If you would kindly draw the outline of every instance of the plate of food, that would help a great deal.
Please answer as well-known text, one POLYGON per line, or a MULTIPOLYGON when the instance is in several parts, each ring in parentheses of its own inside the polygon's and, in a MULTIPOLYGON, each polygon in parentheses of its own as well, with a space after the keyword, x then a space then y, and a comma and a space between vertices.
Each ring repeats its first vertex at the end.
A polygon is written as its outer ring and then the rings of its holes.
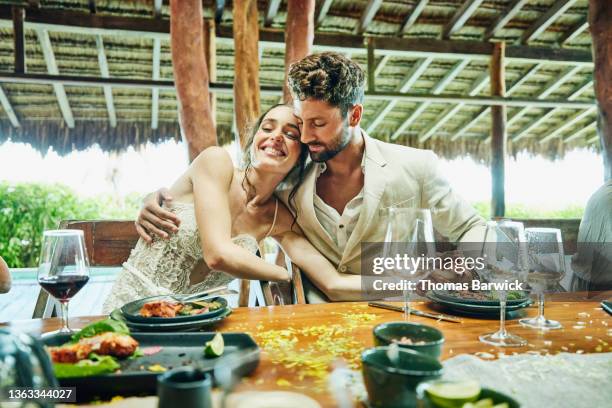
MULTIPOLYGON (((456 302, 441 298, 432 291, 425 294, 428 299, 444 307, 467 315, 480 316, 499 316, 500 311, 500 307, 499 303, 491 305, 485 304, 470 303, 456 302)), ((506 307, 506 312, 514 312, 529 306, 532 302, 530 298, 527 298, 523 303, 513 304, 508 304, 506 307)))
POLYGON ((520 404, 514 399, 507 395, 492 389, 482 387, 478 381, 472 380, 451 381, 445 380, 435 380, 422 383, 417 387, 417 394, 420 401, 424 403, 418 406, 426 408, 520 408, 520 404))
POLYGON ((92 400, 96 398, 108 398, 118 395, 155 395, 157 376, 161 373, 173 368, 184 366, 193 366, 205 371, 212 371, 214 367, 223 357, 239 352, 255 353, 256 357, 237 370, 237 375, 248 375, 257 367, 259 360, 259 347, 247 333, 132 333, 124 323, 110 319, 106 319, 87 326, 75 335, 57 334, 43 337, 42 341, 45 345, 52 362, 55 374, 62 387, 77 387, 77 402, 92 400))
POLYGON ((184 321, 175 322, 147 323, 143 323, 130 321, 125 318, 120 309, 117 309, 110 314, 110 317, 115 320, 122 321, 132 330, 140 332, 167 332, 192 331, 199 330, 205 327, 211 326, 223 320, 232 313, 232 309, 227 306, 220 314, 204 319, 184 321))
POLYGON ((227 301, 221 297, 213 297, 209 299, 197 301, 181 302, 181 296, 176 296, 174 299, 167 296, 155 296, 134 301, 126 304, 120 308, 121 312, 125 319, 132 322, 148 324, 156 323, 163 324, 169 324, 208 319, 221 314, 228 309, 227 301))
MULTIPOLYGON (((499 306, 500 304, 498 294, 494 291, 485 290, 479 291, 463 290, 459 291, 455 290, 435 290, 434 293, 438 298, 458 303, 482 305, 499 306)), ((507 294, 507 300, 506 302, 508 306, 522 304, 529 300, 529 294, 523 291, 509 291, 507 294)))

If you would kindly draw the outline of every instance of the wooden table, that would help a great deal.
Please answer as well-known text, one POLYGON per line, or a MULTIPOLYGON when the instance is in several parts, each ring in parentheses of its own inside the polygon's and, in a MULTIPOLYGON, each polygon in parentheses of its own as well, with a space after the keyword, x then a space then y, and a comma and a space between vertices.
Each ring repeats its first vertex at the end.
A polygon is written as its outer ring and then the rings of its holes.
MULTIPOLYGON (((333 400, 326 390, 325 374, 340 354, 350 366, 357 367, 360 353, 363 349, 373 346, 372 327, 379 323, 404 319, 401 313, 368 307, 366 303, 335 303, 318 305, 299 305, 253 308, 238 308, 216 328, 223 332, 239 331, 251 334, 262 348, 261 362, 253 376, 244 380, 239 387, 245 390, 291 390, 309 395, 317 400, 324 406, 334 406, 333 400)), ((443 331, 446 338, 442 360, 463 353, 478 353, 490 358, 498 357, 498 353, 557 353, 563 351, 581 353, 606 352, 612 351, 612 318, 599 306, 599 300, 588 300, 575 301, 582 296, 566 294, 546 302, 546 317, 561 321, 563 329, 545 332, 521 327, 516 320, 509 320, 507 327, 511 332, 524 337, 529 341, 529 345, 521 348, 496 348, 479 342, 478 338, 480 334, 497 330, 499 322, 493 319, 462 318, 462 323, 443 322, 415 316, 411 316, 411 321, 432 325, 443 331)), ((61 323, 58 318, 11 322, 8 326, 36 334, 58 329, 61 323)), ((77 329, 101 317, 71 318, 71 325, 77 329)), ((414 307, 421 310, 434 310, 429 302, 414 302, 414 307)), ((524 311, 527 316, 536 316, 537 308, 533 306, 524 311)))

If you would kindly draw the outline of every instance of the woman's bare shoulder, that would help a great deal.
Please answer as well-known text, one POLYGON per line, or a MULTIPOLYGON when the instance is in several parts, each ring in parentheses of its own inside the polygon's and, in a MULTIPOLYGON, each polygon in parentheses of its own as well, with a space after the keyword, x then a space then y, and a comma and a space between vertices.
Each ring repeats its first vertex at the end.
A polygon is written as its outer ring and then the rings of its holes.
POLYGON ((214 175, 214 178, 220 181, 225 180, 231 180, 234 174, 234 166, 229 153, 224 148, 216 146, 211 146, 201 152, 193 161, 188 169, 188 173, 192 181, 198 176, 205 175, 214 175))
POLYGON ((274 229, 271 235, 279 235, 288 232, 292 231, 298 233, 301 231, 294 216, 285 204, 278 198, 278 212, 276 221, 274 229))

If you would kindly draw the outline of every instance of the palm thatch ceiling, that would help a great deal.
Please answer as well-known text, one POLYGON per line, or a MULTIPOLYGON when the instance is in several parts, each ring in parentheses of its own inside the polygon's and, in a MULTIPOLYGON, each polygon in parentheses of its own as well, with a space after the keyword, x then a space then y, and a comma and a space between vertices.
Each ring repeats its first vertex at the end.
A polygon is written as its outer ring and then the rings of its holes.
MULTIPOLYGON (((332 48, 345 51, 366 69, 369 55, 363 43, 366 38, 375 38, 374 63, 376 92, 386 94, 489 96, 488 56, 471 50, 475 47, 485 49, 493 41, 505 40, 509 47, 506 63, 507 97, 532 101, 561 101, 584 102, 566 106, 562 104, 512 106, 508 108, 509 153, 525 150, 557 158, 578 145, 599 149, 595 126, 596 117, 590 57, 591 40, 586 21, 588 0, 317 0, 317 37, 329 39, 315 42, 315 51, 332 48), (435 52, 424 52, 430 42, 435 52), (454 44, 468 51, 458 52, 454 44)), ((25 6, 25 49, 27 74, 171 81, 173 76, 169 40, 164 29, 141 33, 128 26, 113 30, 110 18, 118 17, 168 26, 169 10, 168 1, 66 0, 0 1, 0 72, 11 73, 15 67, 11 5, 25 6), (155 42, 159 44, 159 72, 155 72, 156 61, 155 42), (103 21, 94 28, 78 21, 103 21)), ((110 152, 173 138, 180 141, 175 90, 170 85, 153 90, 151 86, 87 86, 16 81, 0 74, 0 140, 26 141, 45 153, 50 146, 62 154, 97 144, 110 152)), ((448 158, 467 155, 486 161, 489 154, 490 116, 488 106, 456 100, 418 100, 367 97, 363 126, 373 137, 431 149, 448 158)), ((232 3, 227 1, 217 35, 217 84, 231 84, 234 76, 233 45, 231 41, 232 3)), ((282 41, 261 41, 260 52, 260 85, 281 88, 284 69, 284 51, 282 41)), ((263 40, 283 31, 286 17, 286 1, 258 0, 258 6, 263 40)), ((218 92, 216 114, 219 138, 222 143, 232 140, 233 104, 231 93, 218 92)), ((262 96, 262 108, 277 102, 279 95, 267 93, 262 96)), ((214 0, 203 1, 205 17, 213 17, 214 0)))

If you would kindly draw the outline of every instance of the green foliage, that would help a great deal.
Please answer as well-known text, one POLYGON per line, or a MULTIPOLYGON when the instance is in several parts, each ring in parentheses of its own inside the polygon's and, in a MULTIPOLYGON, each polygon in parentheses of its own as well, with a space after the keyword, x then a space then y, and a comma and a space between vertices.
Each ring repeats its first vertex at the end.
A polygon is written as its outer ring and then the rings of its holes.
MULTIPOLYGON (((532 207, 522 204, 513 203, 506 206, 506 217, 510 218, 533 219, 581 219, 584 212, 584 207, 577 205, 570 205, 563 208, 552 209, 544 208, 532 207)), ((490 202, 478 202, 472 204, 479 214, 485 218, 490 219, 490 202)))
POLYGON ((0 254, 11 268, 16 268, 37 266, 40 249, 42 234, 45 229, 57 229, 60 221, 70 219, 135 219, 139 205, 139 199, 136 195, 128 196, 123 206, 113 201, 112 197, 104 196, 93 198, 80 198, 68 187, 57 184, 10 184, 6 182, 0 182, 0 254))

